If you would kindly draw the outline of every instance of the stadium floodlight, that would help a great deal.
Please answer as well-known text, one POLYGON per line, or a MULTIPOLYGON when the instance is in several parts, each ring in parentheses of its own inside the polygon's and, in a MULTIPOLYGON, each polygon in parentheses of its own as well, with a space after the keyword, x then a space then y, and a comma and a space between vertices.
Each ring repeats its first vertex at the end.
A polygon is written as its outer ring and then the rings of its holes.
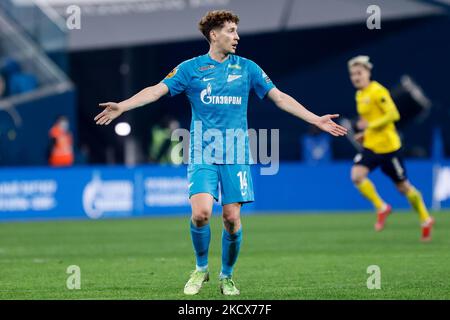
POLYGON ((131 131, 131 127, 129 123, 125 122, 119 122, 115 127, 115 133, 120 136, 127 136, 129 135, 131 131))

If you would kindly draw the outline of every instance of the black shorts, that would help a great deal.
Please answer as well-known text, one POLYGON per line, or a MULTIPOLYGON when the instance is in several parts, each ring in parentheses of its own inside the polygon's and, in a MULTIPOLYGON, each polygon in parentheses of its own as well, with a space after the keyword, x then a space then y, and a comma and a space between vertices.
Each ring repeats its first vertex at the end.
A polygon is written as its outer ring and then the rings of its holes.
POLYGON ((362 153, 358 153, 354 159, 354 165, 361 165, 367 167, 371 172, 379 166, 380 166, 383 173, 387 175, 394 183, 398 183, 407 180, 406 169, 401 156, 399 150, 391 153, 377 154, 372 151, 368 149, 363 149, 362 153))

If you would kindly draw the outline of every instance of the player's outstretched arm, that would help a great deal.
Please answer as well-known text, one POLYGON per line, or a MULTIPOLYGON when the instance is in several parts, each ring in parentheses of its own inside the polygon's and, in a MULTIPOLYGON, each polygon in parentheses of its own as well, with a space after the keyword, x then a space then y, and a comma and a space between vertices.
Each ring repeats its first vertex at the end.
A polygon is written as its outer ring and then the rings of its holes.
POLYGON ((332 119, 338 117, 338 114, 329 114, 322 116, 318 116, 308 110, 295 99, 276 88, 274 88, 269 91, 268 96, 279 108, 303 120, 316 126, 322 130, 331 134, 334 136, 342 136, 347 134, 347 129, 335 123, 332 119))
POLYGON ((123 113, 132 109, 143 106, 147 104, 152 103, 156 101, 169 92, 168 86, 163 83, 159 83, 157 84, 146 88, 141 91, 130 98, 119 103, 112 102, 102 103, 98 105, 105 109, 95 117, 94 120, 99 125, 107 125, 109 124, 123 113))

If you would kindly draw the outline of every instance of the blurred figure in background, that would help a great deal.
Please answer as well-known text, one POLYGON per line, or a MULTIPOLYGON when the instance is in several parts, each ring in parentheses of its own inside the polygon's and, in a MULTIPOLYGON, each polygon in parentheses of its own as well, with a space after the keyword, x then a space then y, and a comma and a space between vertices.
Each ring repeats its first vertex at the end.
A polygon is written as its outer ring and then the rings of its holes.
POLYGON ((4 76, 6 85, 5 86, 6 91, 5 96, 9 96, 28 92, 33 90, 37 88, 38 86, 37 80, 35 76, 29 73, 22 71, 22 68, 19 63, 15 60, 11 58, 6 58, 3 63, 0 69, 1 72, 4 76))
POLYGON ((0 74, 0 100, 4 95, 6 87, 5 81, 1 73, 0 74))
POLYGON ((73 165, 74 160, 73 143, 72 135, 70 131, 68 118, 65 116, 59 116, 49 132, 49 136, 51 140, 51 143, 49 157, 49 165, 56 167, 69 166, 73 165))
POLYGON ((306 163, 312 165, 316 165, 321 163, 330 162, 331 158, 331 141, 330 136, 319 129, 315 126, 310 125, 308 129, 308 132, 302 136, 301 140, 303 160, 306 163))
POLYGON ((76 155, 74 156, 75 160, 74 163, 77 164, 81 165, 85 165, 89 164, 90 158, 90 150, 88 145, 86 144, 80 144, 82 145, 78 148, 74 148, 75 150, 74 154, 76 155))
POLYGON ((351 173, 352 181, 361 194, 371 202, 377 211, 377 221, 375 225, 375 231, 383 230, 386 219, 393 209, 378 194, 374 185, 367 177, 370 172, 380 166, 383 173, 387 175, 395 184, 400 193, 405 195, 414 210, 418 212, 422 228, 422 241, 431 241, 431 230, 435 220, 429 214, 420 192, 409 182, 400 152, 401 142, 394 123, 400 119, 400 115, 394 102, 388 90, 379 83, 371 80, 372 65, 368 56, 358 56, 347 62, 352 83, 357 90, 356 95, 357 111, 360 117, 356 125, 360 132, 355 135, 355 140, 362 144, 364 150, 356 155, 351 173))
POLYGON ((158 124, 153 127, 151 133, 151 139, 149 147, 149 161, 158 163, 181 164, 183 160, 181 155, 172 155, 172 150, 174 146, 178 144, 178 141, 172 141, 171 138, 172 132, 180 127, 179 122, 175 119, 168 116, 163 119, 163 125, 158 124))

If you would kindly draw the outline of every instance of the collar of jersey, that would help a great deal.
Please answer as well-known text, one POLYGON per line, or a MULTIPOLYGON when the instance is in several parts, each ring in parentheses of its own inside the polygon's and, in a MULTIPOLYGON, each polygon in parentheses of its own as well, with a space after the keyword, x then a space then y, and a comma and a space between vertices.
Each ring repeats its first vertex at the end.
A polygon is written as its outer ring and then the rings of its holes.
POLYGON ((205 56, 208 61, 213 64, 217 66, 225 65, 230 61, 231 57, 231 55, 229 55, 227 59, 221 62, 219 62, 215 60, 210 56, 209 51, 205 56))

